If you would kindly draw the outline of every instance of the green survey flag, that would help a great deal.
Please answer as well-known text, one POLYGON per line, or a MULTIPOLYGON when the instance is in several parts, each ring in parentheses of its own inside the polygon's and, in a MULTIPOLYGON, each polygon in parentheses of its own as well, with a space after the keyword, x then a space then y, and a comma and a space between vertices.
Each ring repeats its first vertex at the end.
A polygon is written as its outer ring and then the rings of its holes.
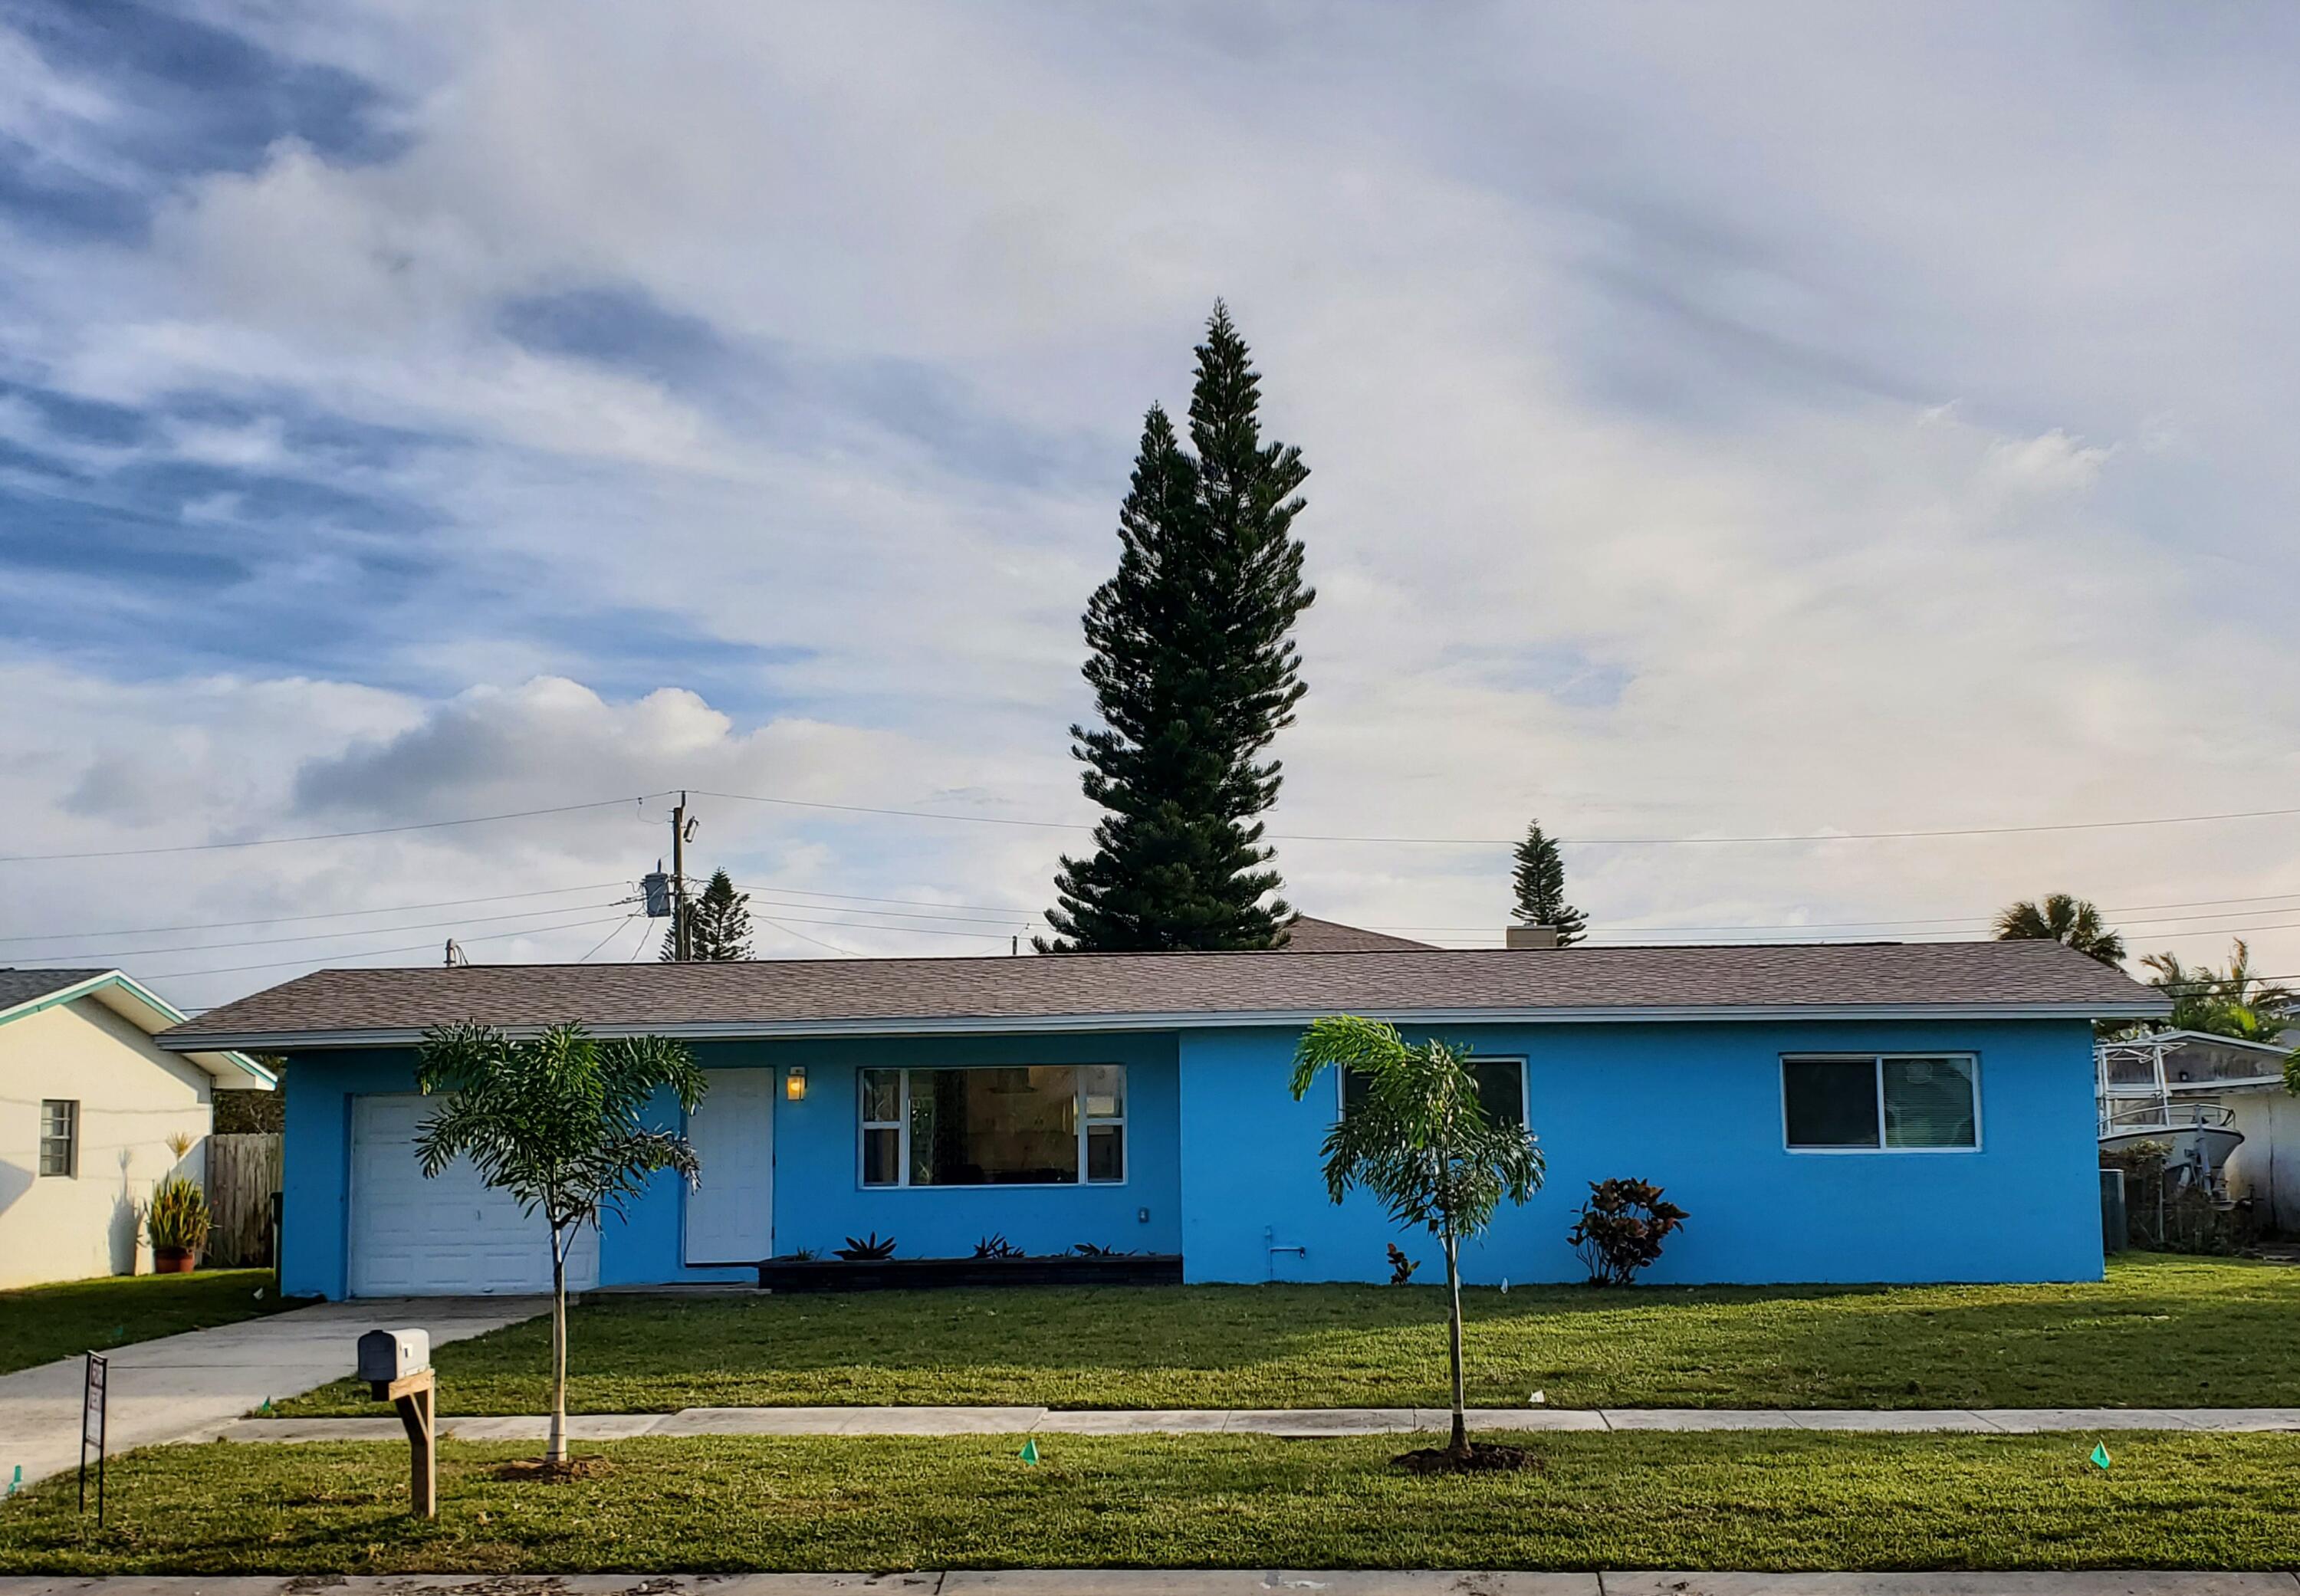
POLYGON ((2104 1443, 2097 1443, 2090 1455, 2090 1460, 2096 1467, 2106 1472, 2111 1467, 2111 1457, 2104 1443))
POLYGON ((1034 1438, 1027 1438, 1019 1454, 1021 1461, 1027 1465, 1038 1465, 1040 1459, 1034 1438))

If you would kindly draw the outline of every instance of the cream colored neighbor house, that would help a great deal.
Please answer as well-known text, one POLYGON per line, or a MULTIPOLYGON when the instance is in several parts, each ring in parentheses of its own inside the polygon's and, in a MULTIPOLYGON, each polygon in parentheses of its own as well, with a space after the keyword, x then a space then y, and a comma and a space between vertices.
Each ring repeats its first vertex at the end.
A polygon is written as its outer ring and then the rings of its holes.
POLYGON ((272 1090, 271 1073, 237 1052, 173 1054, 153 1044, 153 1035, 184 1020, 181 1013, 117 970, 0 968, 0 1288, 129 1272, 150 1267, 139 1211, 156 1181, 178 1168, 202 1178, 216 1090, 272 1090), (168 1142, 179 1133, 195 1143, 179 1161, 168 1142))

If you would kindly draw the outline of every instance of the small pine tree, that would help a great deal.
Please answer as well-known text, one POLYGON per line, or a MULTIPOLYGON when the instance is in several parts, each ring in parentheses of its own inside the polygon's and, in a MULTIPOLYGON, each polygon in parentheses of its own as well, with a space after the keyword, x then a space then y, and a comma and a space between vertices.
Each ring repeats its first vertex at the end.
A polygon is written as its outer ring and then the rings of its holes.
MULTIPOLYGON (((737 892, 728 873, 721 869, 715 871, 701 895, 685 905, 689 961, 737 961, 751 960, 751 920, 747 909, 748 894, 737 892)), ((663 962, 677 961, 677 936, 675 928, 667 929, 660 957, 663 962)))
POLYGON ((1579 910, 1564 902, 1564 869, 1556 841, 1546 836, 1538 820, 1529 825, 1527 836, 1514 852, 1515 866, 1512 877, 1515 897, 1515 916, 1522 925, 1552 927, 1557 931, 1559 946, 1569 946, 1582 939, 1587 930, 1586 918, 1579 910))
POLYGON ((1198 352, 1186 451, 1162 408, 1149 411, 1121 521, 1121 557, 1117 573, 1094 594, 1084 619, 1090 655, 1083 669, 1104 726, 1071 728, 1086 794, 1108 811, 1096 827, 1092 857, 1062 860, 1056 880, 1059 905, 1046 915, 1058 937, 1036 941, 1046 952, 1264 949, 1277 943, 1292 912, 1270 896, 1280 884, 1256 818, 1276 801, 1280 765, 1262 756, 1304 694, 1290 628, 1315 594, 1302 583, 1304 545, 1290 535, 1307 470, 1296 448, 1262 439, 1258 419, 1258 381, 1246 345, 1218 303, 1198 352))

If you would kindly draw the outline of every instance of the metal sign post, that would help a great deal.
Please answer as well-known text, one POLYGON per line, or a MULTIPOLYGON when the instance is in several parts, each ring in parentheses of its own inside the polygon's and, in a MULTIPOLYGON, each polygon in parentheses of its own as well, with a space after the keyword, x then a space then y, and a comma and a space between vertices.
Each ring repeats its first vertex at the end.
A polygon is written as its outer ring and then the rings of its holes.
POLYGON ((106 1406, 108 1360, 104 1355, 91 1351, 86 1354, 82 1431, 79 1477, 79 1510, 86 1512, 88 1451, 92 1444, 96 1453, 97 1504, 98 1528, 103 1527, 105 1509, 106 1406))

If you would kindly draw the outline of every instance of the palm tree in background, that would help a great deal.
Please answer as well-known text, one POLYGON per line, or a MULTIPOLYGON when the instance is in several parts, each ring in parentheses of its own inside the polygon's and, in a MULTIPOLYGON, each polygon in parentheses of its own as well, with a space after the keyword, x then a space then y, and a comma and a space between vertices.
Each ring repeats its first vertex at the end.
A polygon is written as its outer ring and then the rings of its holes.
POLYGON ((2110 966, 2119 965, 2127 954, 2121 935, 2107 927, 2096 904, 2064 893, 2054 893, 2038 901, 2018 901, 2000 911, 1995 920, 1995 933, 1998 940, 2054 940, 2110 966))
POLYGON ((2174 1006, 2169 1023, 2173 1029, 2198 1031, 2253 1042, 2271 1043, 2296 1022, 2295 1009, 2300 1007, 2300 992, 2262 979, 2252 968, 2247 943, 2236 938, 2225 973, 2209 965, 2186 967, 2177 955, 2168 952, 2147 955, 2141 960, 2153 973, 2149 983, 2172 999, 2174 1006))

